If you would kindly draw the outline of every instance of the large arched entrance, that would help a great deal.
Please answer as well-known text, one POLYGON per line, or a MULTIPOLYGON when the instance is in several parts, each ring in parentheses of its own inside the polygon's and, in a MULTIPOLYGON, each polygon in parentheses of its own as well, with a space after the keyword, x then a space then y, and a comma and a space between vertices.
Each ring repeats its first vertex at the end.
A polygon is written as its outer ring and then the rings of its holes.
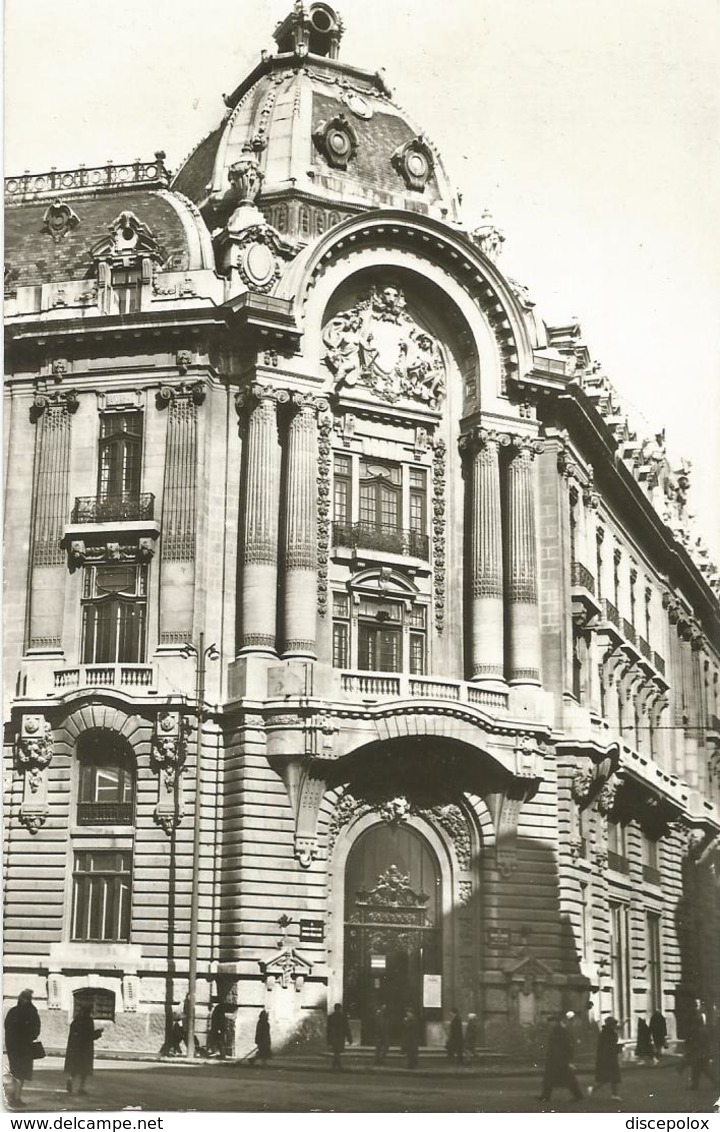
POLYGON ((344 1001, 348 1015, 360 1019, 362 1043, 373 1042, 375 1011, 385 1004, 393 1044, 399 1042, 402 1019, 408 1006, 414 1010, 422 1025, 440 1017, 440 998, 434 999, 433 989, 441 987, 442 961, 442 882, 438 860, 427 840, 413 827, 380 823, 362 832, 351 849, 345 868, 344 1001))

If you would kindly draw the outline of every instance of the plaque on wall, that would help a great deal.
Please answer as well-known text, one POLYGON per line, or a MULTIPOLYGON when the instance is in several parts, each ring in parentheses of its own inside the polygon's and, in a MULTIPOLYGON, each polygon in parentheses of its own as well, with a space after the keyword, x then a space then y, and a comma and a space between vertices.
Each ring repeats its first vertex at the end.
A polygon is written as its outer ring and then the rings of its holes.
POLYGON ((300 932, 299 936, 300 942, 324 942, 324 921, 320 920, 315 920, 301 919, 299 922, 299 928, 300 932))
POLYGON ((438 974, 426 974, 423 975, 423 1007, 426 1009, 441 1009, 442 1005, 442 976, 438 974))
POLYGON ((503 949, 508 948, 511 944, 511 934, 508 930, 494 929, 489 929, 487 933, 487 943, 488 947, 496 949, 503 949))

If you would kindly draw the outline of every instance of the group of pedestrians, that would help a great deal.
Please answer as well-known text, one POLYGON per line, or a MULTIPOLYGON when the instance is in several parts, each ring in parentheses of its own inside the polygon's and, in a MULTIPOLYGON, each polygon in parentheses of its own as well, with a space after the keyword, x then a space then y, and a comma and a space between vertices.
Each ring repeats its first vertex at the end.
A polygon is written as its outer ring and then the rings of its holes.
MULTIPOLYGON (((34 991, 26 989, 20 993, 16 1005, 9 1010, 5 1019, 5 1048, 8 1059, 11 1081, 8 1091, 8 1100, 15 1107, 26 1107, 22 1095, 25 1083, 32 1079, 34 1062, 45 1056, 45 1051, 39 1039, 41 1026, 39 1014, 32 1000, 34 991)), ((64 1064, 67 1092, 87 1096, 86 1083, 93 1072, 94 1060, 94 1042, 102 1035, 102 1029, 96 1029, 90 1004, 84 1003, 79 1006, 77 1013, 70 1025, 64 1064)))

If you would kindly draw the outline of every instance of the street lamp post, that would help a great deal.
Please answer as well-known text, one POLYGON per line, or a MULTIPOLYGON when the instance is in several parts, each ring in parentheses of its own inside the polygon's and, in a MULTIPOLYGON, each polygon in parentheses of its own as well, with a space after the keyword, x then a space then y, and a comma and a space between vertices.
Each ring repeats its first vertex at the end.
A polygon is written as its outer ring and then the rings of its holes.
POLYGON ((202 728, 204 712, 206 661, 218 659, 219 653, 215 644, 204 647, 204 633, 200 632, 198 646, 188 644, 185 648, 185 655, 196 655, 196 679, 195 702, 197 716, 195 790, 190 927, 187 1035, 186 1041, 188 1057, 194 1057, 196 1048, 196 1002, 199 923, 200 851, 201 843, 201 774, 202 752, 202 728))

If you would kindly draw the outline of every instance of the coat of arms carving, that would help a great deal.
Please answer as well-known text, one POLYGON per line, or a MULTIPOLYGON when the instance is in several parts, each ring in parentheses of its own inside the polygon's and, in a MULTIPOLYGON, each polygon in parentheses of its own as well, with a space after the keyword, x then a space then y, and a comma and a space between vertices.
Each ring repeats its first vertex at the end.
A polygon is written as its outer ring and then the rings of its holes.
POLYGON ((437 408, 445 390, 445 367, 439 342, 413 319, 407 309, 405 297, 401 289, 393 285, 387 285, 379 289, 375 287, 352 308, 339 312, 325 325, 322 336, 327 352, 324 360, 335 376, 337 389, 365 387, 382 400, 392 403, 402 399, 419 401, 431 408, 437 408))

